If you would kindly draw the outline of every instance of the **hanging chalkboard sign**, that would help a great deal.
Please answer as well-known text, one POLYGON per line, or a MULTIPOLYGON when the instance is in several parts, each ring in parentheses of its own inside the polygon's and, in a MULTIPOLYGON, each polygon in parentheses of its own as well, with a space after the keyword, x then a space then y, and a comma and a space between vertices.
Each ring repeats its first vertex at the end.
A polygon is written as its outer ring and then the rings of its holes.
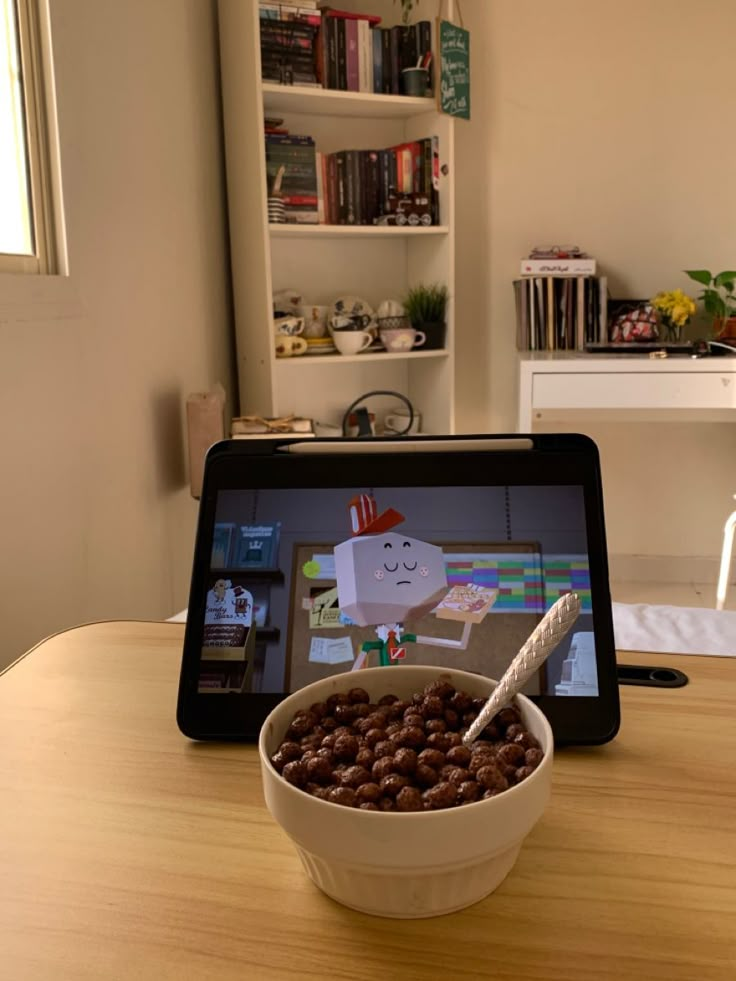
POLYGON ((455 117, 470 119, 470 35, 468 30, 441 19, 438 26, 439 48, 439 71, 438 102, 440 111, 455 117))

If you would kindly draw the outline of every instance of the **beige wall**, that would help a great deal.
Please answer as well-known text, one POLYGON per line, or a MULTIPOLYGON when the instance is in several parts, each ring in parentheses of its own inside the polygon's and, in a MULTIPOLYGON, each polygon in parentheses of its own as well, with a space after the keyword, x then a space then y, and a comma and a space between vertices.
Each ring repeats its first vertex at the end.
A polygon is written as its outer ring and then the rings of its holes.
MULTIPOLYGON (((637 297, 688 284, 682 268, 735 268, 736 132, 733 126, 734 58, 728 39, 736 37, 736 4, 728 0, 560 0, 552 4, 497 0, 463 0, 462 11, 472 35, 472 121, 457 123, 458 249, 458 414, 462 430, 510 430, 515 426, 514 313, 511 280, 518 274, 518 261, 534 243, 575 242, 595 254, 609 277, 612 295, 637 297)), ((599 442, 603 461, 610 552, 615 555, 712 557, 706 568, 715 576, 722 526, 736 491, 736 426, 718 423, 589 424, 579 414, 549 428, 585 430, 599 442)), ((659 567, 685 569, 688 563, 668 562, 659 567)))
POLYGON ((47 633, 84 620, 111 617, 166 617, 186 604, 196 506, 188 493, 184 421, 185 395, 220 381, 231 390, 230 322, 214 0, 51 0, 59 122, 71 276, 65 281, 0 278, 0 444, 3 450, 0 508, 3 560, 0 570, 1 666, 47 633))

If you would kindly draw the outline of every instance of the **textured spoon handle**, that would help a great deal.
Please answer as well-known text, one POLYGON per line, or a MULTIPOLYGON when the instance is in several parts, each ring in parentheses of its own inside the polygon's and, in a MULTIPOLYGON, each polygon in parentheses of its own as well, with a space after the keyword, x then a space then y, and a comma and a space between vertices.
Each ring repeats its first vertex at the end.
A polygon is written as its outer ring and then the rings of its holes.
POLYGON ((511 663, 476 719, 468 730, 463 740, 464 745, 469 746, 487 726, 498 711, 512 700, 533 673, 538 669, 567 633, 579 615, 580 609, 580 600, 575 592, 563 596, 553 605, 537 626, 511 663))

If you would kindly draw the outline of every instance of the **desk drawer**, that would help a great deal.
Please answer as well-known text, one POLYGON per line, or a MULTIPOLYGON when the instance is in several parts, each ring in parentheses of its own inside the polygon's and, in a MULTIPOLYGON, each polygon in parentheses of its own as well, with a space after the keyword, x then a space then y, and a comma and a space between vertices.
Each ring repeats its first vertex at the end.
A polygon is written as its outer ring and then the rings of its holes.
POLYGON ((541 409, 736 409, 736 370, 694 375, 687 372, 618 372, 614 373, 592 372, 537 373, 533 379, 533 408, 541 409))

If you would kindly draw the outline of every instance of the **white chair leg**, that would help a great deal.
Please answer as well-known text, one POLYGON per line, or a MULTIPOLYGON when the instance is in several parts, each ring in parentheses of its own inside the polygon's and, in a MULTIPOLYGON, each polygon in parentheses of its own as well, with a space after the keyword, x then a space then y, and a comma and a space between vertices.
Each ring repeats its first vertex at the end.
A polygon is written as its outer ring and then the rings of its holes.
POLYGON ((719 575, 716 594, 716 610, 723 610, 727 591, 730 572, 734 537, 736 529, 736 511, 730 515, 725 524, 724 531, 724 535, 721 559, 719 575))

